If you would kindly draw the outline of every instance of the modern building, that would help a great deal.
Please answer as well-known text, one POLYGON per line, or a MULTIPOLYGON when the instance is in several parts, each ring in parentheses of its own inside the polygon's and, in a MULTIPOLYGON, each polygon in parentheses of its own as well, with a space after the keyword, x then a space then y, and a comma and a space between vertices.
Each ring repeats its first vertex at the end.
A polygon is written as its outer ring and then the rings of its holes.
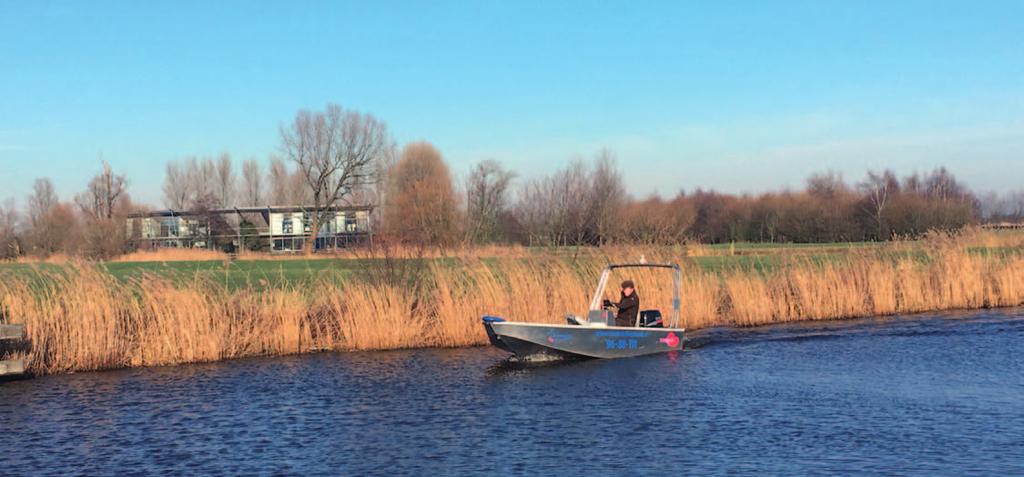
POLYGON ((127 226, 130 240, 138 249, 173 248, 203 248, 235 251, 244 249, 277 252, 294 252, 303 250, 311 234, 312 215, 319 210, 327 213, 328 219, 320 226, 315 243, 316 250, 331 250, 368 244, 372 238, 371 217, 372 206, 331 207, 318 209, 308 206, 268 206, 264 207, 242 207, 197 211, 163 210, 129 215, 127 226))

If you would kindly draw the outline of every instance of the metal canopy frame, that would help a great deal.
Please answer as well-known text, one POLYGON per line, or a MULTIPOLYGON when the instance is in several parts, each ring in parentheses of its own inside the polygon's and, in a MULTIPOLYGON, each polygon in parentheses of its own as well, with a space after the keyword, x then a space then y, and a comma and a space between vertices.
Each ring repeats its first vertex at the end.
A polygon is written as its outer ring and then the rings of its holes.
POLYGON ((612 264, 608 265, 602 272, 598 285, 590 304, 590 310, 601 310, 601 298, 602 298, 612 271, 621 268, 660 268, 673 270, 673 307, 670 324, 672 328, 677 328, 679 323, 681 303, 680 295, 681 279, 681 269, 678 264, 666 263, 641 263, 612 264))

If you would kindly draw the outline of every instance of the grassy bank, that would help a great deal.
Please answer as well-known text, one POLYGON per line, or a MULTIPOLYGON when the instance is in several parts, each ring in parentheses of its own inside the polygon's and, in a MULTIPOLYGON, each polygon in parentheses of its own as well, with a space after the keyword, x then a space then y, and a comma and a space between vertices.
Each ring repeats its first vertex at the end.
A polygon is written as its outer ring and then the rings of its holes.
MULTIPOLYGON (((487 342, 478 318, 485 313, 534 322, 561 322, 566 312, 583 313, 600 269, 609 261, 633 261, 642 254, 650 261, 674 261, 684 265, 683 318, 687 327, 746 326, 801 320, 821 320, 937 310, 1022 305, 1024 301, 1024 259, 1018 239, 991 240, 976 233, 970 236, 946 237, 882 246, 833 246, 824 251, 804 246, 762 254, 740 254, 720 247, 626 248, 530 251, 399 259, 374 257, 252 262, 243 266, 269 268, 263 272, 248 271, 247 279, 230 279, 239 262, 216 261, 91 264, 11 265, 0 268, 0 321, 26 323, 33 347, 27 358, 31 370, 39 374, 122 367, 158 365, 316 351, 476 345, 487 342), (286 278, 272 281, 275 267, 293 267, 286 278), (196 263, 209 263, 209 268, 193 268, 196 263)), ((645 271, 633 273, 644 308, 670 308, 670 276, 645 271)))
MULTIPOLYGON (((148 276, 166 279, 176 283, 185 283, 201 279, 235 289, 259 289, 307 286, 325 277, 333 280, 346 279, 365 269, 379 266, 382 258, 364 253, 341 256, 282 256, 249 254, 230 260, 226 255, 204 250, 172 250, 152 253, 137 253, 116 261, 91 265, 123 282, 127 282, 148 276)), ((740 243, 708 246, 696 245, 654 249, 656 253, 677 259, 682 258, 701 271, 718 273, 739 268, 769 270, 778 268, 796 255, 820 262, 839 259, 852 252, 883 247, 875 243, 765 245, 740 243)), ((584 261, 588 258, 600 257, 602 252, 587 248, 489 248, 484 250, 458 251, 446 256, 430 256, 419 258, 430 262, 457 263, 464 258, 477 258, 487 262, 496 262, 503 258, 584 261)), ((0 263, 0 277, 34 281, 48 281, 67 270, 84 266, 79 262, 63 256, 43 262, 0 263)), ((607 254, 638 257, 642 251, 638 248, 612 248, 604 250, 607 254)), ((899 247, 900 253, 913 253, 917 246, 912 242, 899 247)), ((416 255, 411 252, 403 252, 404 257, 416 255)))

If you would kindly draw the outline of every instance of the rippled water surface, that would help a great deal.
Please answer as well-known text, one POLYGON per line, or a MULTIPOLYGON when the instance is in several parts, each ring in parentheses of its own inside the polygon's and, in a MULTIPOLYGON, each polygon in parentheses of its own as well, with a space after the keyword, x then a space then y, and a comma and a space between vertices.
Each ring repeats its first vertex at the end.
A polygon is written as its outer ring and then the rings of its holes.
POLYGON ((428 475, 465 474, 576 475, 627 474, 779 474, 1024 475, 1024 310, 1008 311, 771 327, 737 331, 714 330, 694 336, 693 347, 684 353, 622 360, 561 363, 525 368, 502 363, 503 353, 488 348, 335 354, 245 360, 214 364, 56 376, 0 384, 0 475, 274 474, 329 475, 402 474, 428 475))

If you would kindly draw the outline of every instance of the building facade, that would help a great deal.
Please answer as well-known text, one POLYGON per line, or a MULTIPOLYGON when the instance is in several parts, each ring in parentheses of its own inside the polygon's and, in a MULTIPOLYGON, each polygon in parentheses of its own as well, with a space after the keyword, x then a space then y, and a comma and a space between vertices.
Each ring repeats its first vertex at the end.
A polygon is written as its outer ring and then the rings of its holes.
POLYGON ((180 211, 166 210, 129 215, 127 226, 131 241, 137 249, 174 248, 205 248, 232 252, 242 250, 264 251, 285 253, 302 251, 306 247, 312 232, 312 217, 318 212, 324 212, 328 218, 320 225, 314 245, 317 251, 368 245, 372 239, 371 206, 334 207, 317 209, 306 206, 267 206, 230 208, 201 211, 180 211))

